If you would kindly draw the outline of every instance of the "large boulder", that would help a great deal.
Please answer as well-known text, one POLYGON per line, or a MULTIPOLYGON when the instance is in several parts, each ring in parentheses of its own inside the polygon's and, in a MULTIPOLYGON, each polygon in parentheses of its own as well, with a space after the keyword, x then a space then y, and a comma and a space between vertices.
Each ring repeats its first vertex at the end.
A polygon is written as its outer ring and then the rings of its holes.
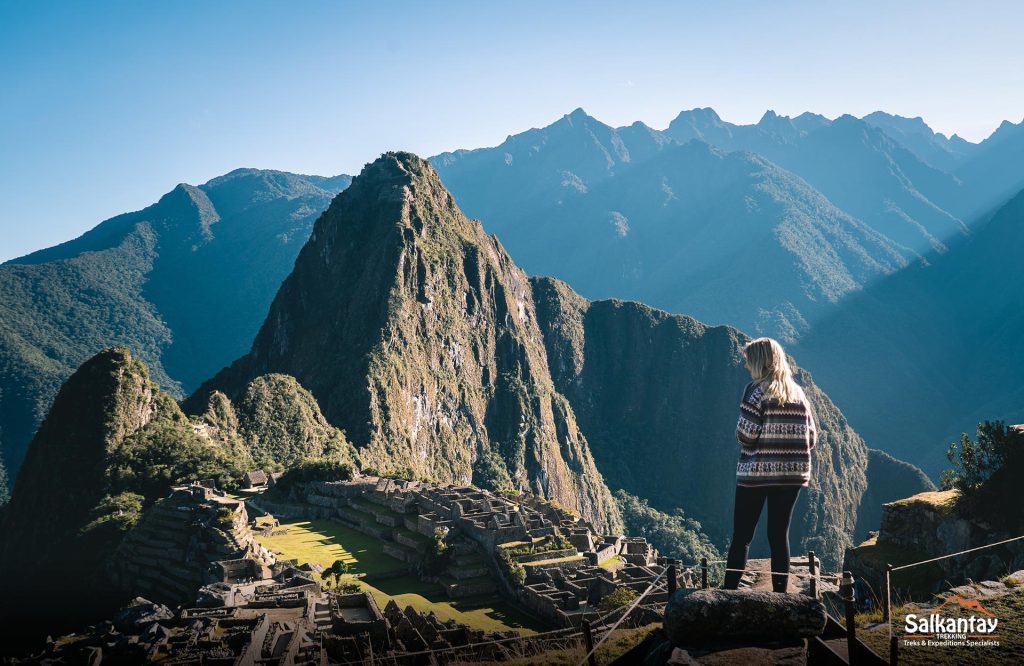
POLYGON ((808 596, 764 591, 705 589, 679 589, 670 598, 665 610, 664 629, 673 645, 680 646, 719 640, 741 641, 764 639, 782 640, 806 638, 820 635, 825 627, 826 613, 824 606, 820 601, 808 596))

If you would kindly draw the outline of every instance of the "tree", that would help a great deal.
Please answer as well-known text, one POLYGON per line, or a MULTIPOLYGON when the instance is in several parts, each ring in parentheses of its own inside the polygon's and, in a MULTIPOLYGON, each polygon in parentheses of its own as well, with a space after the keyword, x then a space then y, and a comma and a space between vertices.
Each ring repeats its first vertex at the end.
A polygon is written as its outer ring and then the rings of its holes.
POLYGON ((1016 500, 1019 495, 1019 480, 1024 472, 1024 432, 1006 426, 1003 421, 985 422, 977 425, 977 440, 972 440, 967 433, 962 433, 960 441, 950 445, 947 455, 953 467, 942 474, 943 488, 958 490, 957 506, 962 513, 980 516, 1003 529, 1024 529, 1024 504, 1016 500))
POLYGON ((328 586, 330 580, 333 574, 332 568, 327 568, 322 571, 320 575, 321 579, 325 583, 325 587, 328 586))
POLYGON ((335 560, 328 571, 329 571, 335 582, 335 588, 340 587, 340 579, 345 575, 349 573, 350 569, 349 564, 340 560, 335 560))

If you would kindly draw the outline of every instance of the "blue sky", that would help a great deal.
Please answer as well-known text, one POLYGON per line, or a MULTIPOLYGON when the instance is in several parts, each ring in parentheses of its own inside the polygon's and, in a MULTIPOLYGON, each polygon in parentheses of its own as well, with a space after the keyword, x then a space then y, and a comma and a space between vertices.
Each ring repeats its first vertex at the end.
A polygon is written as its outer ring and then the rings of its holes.
POLYGON ((88 3, 7 0, 0 11, 0 261, 72 238, 110 216, 149 205, 179 182, 197 184, 242 165, 321 174, 354 173, 386 149, 408 149, 426 156, 454 148, 498 145, 508 134, 547 124, 579 106, 611 125, 641 121, 661 129, 682 109, 710 105, 732 122, 754 122, 769 108, 790 116, 809 109, 829 116, 885 111, 923 118, 937 130, 980 141, 1005 118, 1018 123, 1024 116, 1024 50, 1018 45, 1024 5, 1013 2, 792 2, 536 3, 118 2, 88 3))

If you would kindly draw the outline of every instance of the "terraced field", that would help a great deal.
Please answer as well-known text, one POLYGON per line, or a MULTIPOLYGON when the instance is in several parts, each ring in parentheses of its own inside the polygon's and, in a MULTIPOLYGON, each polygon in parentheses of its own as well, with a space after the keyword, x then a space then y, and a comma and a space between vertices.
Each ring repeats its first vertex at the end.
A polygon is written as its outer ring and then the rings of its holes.
POLYGON ((537 621, 523 614, 497 596, 450 600, 439 585, 423 582, 407 573, 406 564, 386 554, 382 542, 336 521, 324 520, 294 520, 281 523, 280 530, 286 533, 269 536, 257 535, 259 542, 285 559, 297 559, 300 564, 308 562, 327 567, 339 559, 349 564, 351 573, 382 607, 392 598, 402 608, 408 605, 421 612, 433 612, 442 620, 450 619, 487 631, 515 630, 521 633, 532 633, 544 629, 537 621))

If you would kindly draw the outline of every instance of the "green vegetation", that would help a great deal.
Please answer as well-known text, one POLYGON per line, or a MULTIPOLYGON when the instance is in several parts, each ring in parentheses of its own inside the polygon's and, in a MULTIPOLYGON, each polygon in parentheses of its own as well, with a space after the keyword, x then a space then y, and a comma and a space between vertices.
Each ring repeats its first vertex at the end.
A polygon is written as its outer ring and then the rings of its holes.
POLYGON ((680 508, 673 514, 667 514, 651 507, 646 500, 635 497, 624 490, 619 490, 615 494, 628 534, 645 537, 662 555, 675 558, 690 563, 697 562, 703 557, 713 560, 721 559, 720 554, 701 529, 700 523, 686 517, 680 508))
POLYGON ((328 571, 336 560, 349 565, 348 575, 363 589, 371 593, 382 609, 391 598, 402 607, 410 604, 418 611, 436 613, 442 621, 449 619, 488 631, 505 631, 513 629, 522 633, 531 633, 542 628, 538 623, 499 598, 491 597, 477 599, 449 600, 438 584, 424 582, 413 576, 399 574, 408 570, 406 564, 385 554, 380 541, 335 521, 323 520, 301 520, 282 523, 274 536, 257 535, 259 542, 283 558, 318 564, 328 571))
POLYGON ((597 608, 604 613, 626 605, 630 603, 639 596, 634 590, 620 586, 609 594, 602 598, 597 608))
POLYGON ((138 493, 151 501, 166 495, 170 486, 209 478, 215 480, 219 488, 235 489, 244 470, 246 461, 237 459, 226 449, 214 446, 195 432, 187 420, 154 421, 130 436, 109 456, 107 470, 108 492, 114 494, 127 491, 138 493))
POLYGON ((353 469, 350 463, 328 458, 310 459, 306 458, 300 461, 285 471, 275 484, 282 490, 287 490, 294 483, 313 481, 339 481, 351 479, 353 474, 353 469))
POLYGON ((525 584, 526 576, 526 570, 522 565, 515 561, 506 549, 499 549, 497 552, 497 559, 499 568, 506 579, 512 587, 518 587, 525 584))
POLYGON ((256 465, 265 468, 277 465, 287 468, 309 458, 330 458, 352 462, 354 451, 342 432, 330 425, 322 414, 315 398, 291 376, 279 374, 269 374, 257 377, 249 384, 237 405, 239 433, 249 449, 256 465))
POLYGON ((436 528, 431 541, 421 560, 420 569, 424 574, 436 576, 446 570, 451 561, 453 551, 446 541, 447 531, 440 528, 436 528))
POLYGON ((977 425, 977 439, 973 441, 967 433, 962 433, 960 441, 951 443, 946 456, 954 468, 944 471, 942 479, 943 488, 958 490, 957 508, 970 516, 982 517, 988 522, 992 522, 1003 528, 1016 530, 1024 525, 1024 503, 1008 500, 1019 495, 1020 480, 1024 475, 1024 432, 1009 429, 1003 421, 985 422, 977 425))
POLYGON ((315 179, 278 172, 239 170, 198 187, 179 186, 146 209, 107 220, 77 239, 0 265, 0 443, 10 473, 19 469, 28 445, 63 382, 97 350, 114 345, 126 346, 150 366, 155 382, 177 398, 247 351, 281 281, 288 273, 316 218, 349 179, 315 179))
POLYGON ((560 534, 555 534, 549 538, 534 542, 512 542, 508 544, 502 544, 507 554, 511 557, 561 550, 572 548, 572 544, 565 537, 560 534))
POLYGON ((507 490, 513 487, 513 483, 504 459, 496 451, 489 449, 485 449, 478 456, 473 468, 472 483, 481 488, 493 491, 507 490))

